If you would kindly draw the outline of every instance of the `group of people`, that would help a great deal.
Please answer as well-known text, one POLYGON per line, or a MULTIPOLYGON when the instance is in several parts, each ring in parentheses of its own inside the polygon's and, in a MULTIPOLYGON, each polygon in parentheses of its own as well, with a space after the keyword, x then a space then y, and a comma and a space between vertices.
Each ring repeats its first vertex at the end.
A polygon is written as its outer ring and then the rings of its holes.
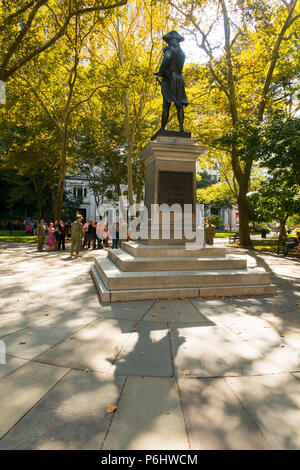
MULTIPOLYGON (((97 221, 89 220, 82 226, 82 216, 78 214, 76 221, 72 223, 71 238, 71 257, 74 256, 74 251, 76 257, 81 256, 79 253, 82 246, 83 250, 85 247, 93 249, 99 248, 108 247, 109 243, 109 237, 108 226, 102 218, 99 223, 97 221), (81 243, 83 238, 83 244, 81 243)), ((119 225, 120 224, 116 223, 114 233, 112 240, 112 248, 118 248, 119 242, 119 225)))
MULTIPOLYGON (((72 224, 71 231, 71 256, 80 256, 79 252, 81 248, 101 249, 101 248, 109 246, 109 240, 110 236, 107 225, 102 218, 100 222, 89 220, 83 225, 82 222, 82 216, 78 215, 76 219, 72 224)), ((43 251, 45 241, 49 251, 61 250, 65 250, 65 241, 68 227, 62 220, 49 223, 47 228, 43 220, 41 220, 36 229, 38 240, 38 251, 43 251)), ((114 233, 112 237, 112 248, 117 249, 119 245, 119 224, 116 222, 114 233)))
POLYGON ((107 225, 102 218, 99 223, 96 221, 88 219, 84 225, 83 224, 84 235, 83 248, 100 249, 104 247, 108 247, 108 243, 109 239, 108 229, 107 225))
POLYGON ((31 222, 26 225, 26 234, 29 235, 36 235, 36 233, 37 223, 35 222, 31 222))
POLYGON ((65 240, 67 233, 67 226, 62 220, 49 223, 48 229, 45 225, 44 220, 41 220, 36 229, 38 240, 38 251, 42 251, 45 243, 45 240, 47 246, 50 251, 59 250, 65 250, 65 240), (47 236, 47 242, 46 240, 47 236))

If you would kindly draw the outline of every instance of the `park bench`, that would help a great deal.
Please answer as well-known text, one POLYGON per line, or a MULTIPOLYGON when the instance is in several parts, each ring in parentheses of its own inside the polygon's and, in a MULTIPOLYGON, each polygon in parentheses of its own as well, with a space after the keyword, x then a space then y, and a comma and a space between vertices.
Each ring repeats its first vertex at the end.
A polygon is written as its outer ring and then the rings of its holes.
POLYGON ((229 236, 229 243, 234 243, 239 240, 239 233, 235 233, 234 235, 229 236))

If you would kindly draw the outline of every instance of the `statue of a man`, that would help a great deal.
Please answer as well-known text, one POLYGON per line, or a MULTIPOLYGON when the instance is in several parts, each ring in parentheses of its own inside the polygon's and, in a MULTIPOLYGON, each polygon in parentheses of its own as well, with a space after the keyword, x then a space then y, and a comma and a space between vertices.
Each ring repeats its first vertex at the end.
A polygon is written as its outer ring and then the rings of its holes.
POLYGON ((172 101, 176 105, 179 124, 179 131, 184 132, 183 124, 184 120, 184 108, 182 107, 189 105, 185 91, 184 81, 182 75, 182 71, 185 60, 185 55, 180 46, 180 42, 184 41, 184 38, 175 31, 172 31, 163 36, 163 40, 169 45, 162 50, 164 54, 160 68, 158 72, 154 74, 161 85, 161 90, 163 97, 163 107, 161 129, 164 130, 168 121, 170 108, 172 101), (161 82, 157 77, 162 77, 161 82))

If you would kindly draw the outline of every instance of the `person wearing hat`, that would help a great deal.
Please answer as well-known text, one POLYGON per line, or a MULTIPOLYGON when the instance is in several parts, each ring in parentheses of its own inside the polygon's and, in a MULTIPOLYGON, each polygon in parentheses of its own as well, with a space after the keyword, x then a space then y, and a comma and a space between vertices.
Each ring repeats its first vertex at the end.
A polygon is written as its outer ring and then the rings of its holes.
POLYGON ((163 36, 163 40, 169 45, 162 50, 164 54, 159 71, 154 74, 161 86, 161 90, 163 97, 163 108, 161 125, 161 129, 164 130, 168 121, 171 103, 174 102, 177 109, 177 115, 179 123, 179 131, 184 132, 183 124, 184 122, 184 106, 188 106, 188 100, 185 91, 185 87, 182 72, 185 60, 185 55, 180 46, 180 42, 184 41, 183 37, 174 30, 163 36), (157 78, 162 77, 161 81, 157 78))
POLYGON ((82 216, 78 214, 76 221, 72 222, 71 233, 71 257, 74 256, 74 249, 75 251, 76 257, 82 256, 79 253, 81 247, 82 241, 83 236, 84 238, 84 232, 82 222, 81 224, 82 216))

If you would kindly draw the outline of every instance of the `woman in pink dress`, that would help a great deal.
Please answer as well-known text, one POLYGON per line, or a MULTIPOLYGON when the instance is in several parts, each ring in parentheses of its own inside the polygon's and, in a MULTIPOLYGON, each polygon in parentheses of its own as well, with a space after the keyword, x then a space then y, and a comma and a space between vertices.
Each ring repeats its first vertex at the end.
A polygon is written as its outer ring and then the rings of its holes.
POLYGON ((48 246, 50 250, 54 248, 54 246, 55 241, 54 234, 55 230, 52 222, 51 224, 50 222, 48 230, 47 246, 48 246))

